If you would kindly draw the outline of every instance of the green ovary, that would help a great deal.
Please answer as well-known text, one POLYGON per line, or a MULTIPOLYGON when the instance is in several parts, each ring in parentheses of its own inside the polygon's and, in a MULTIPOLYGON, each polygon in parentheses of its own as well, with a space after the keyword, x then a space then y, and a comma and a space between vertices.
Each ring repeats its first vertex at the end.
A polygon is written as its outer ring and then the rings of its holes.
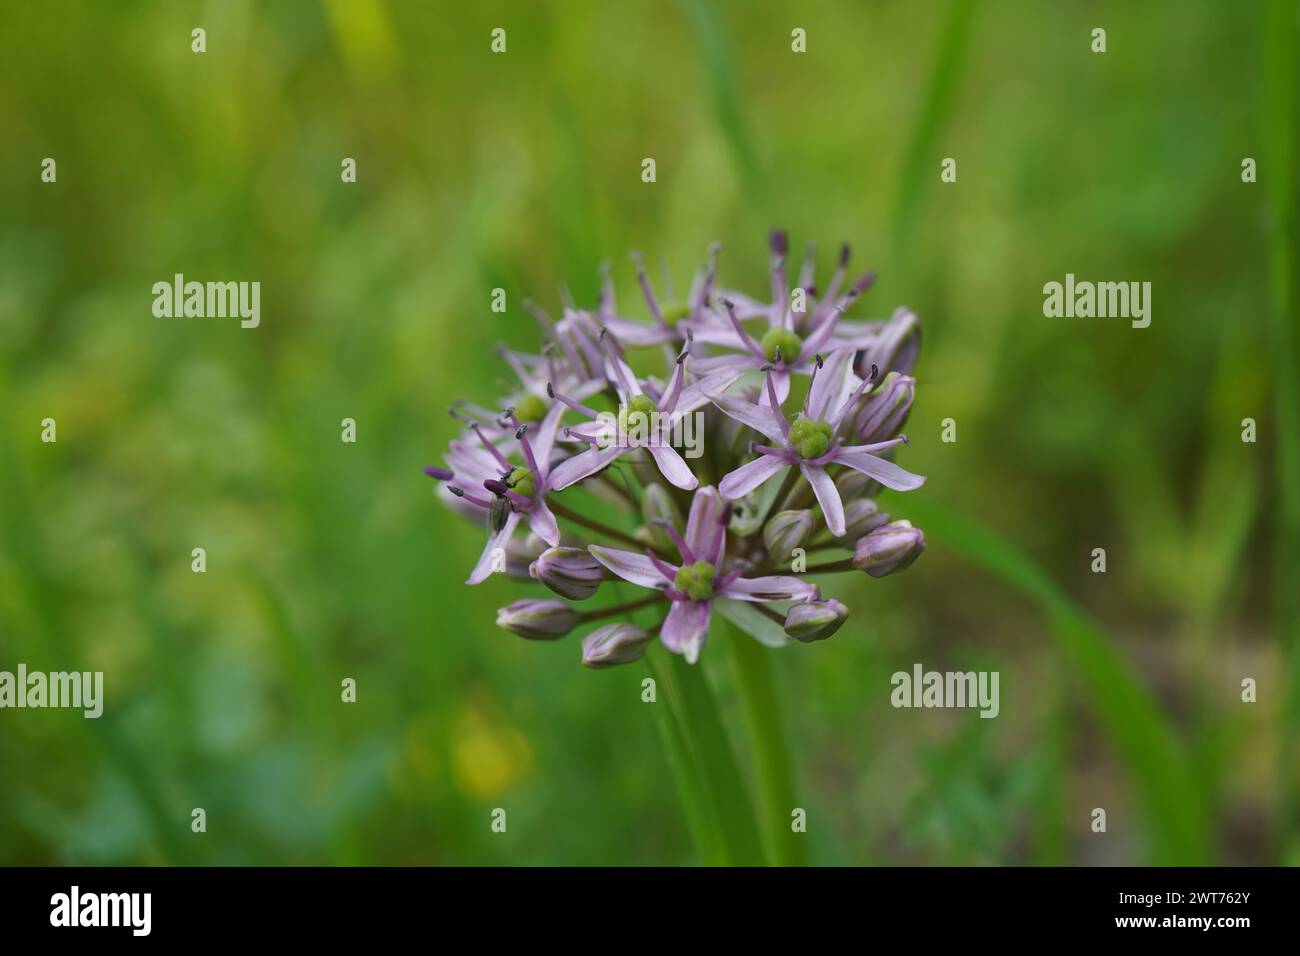
POLYGON ((536 490, 533 473, 525 467, 515 467, 505 481, 515 493, 527 497, 532 497, 536 490))
POLYGON ((716 572, 716 568, 707 561, 697 561, 696 563, 682 566, 677 572, 674 579, 674 587, 687 595, 694 601, 704 601, 712 597, 716 572))
POLYGON ((661 313, 662 318, 665 324, 671 327, 675 328, 678 323, 690 314, 690 308, 687 303, 678 301, 665 304, 662 308, 661 313))
POLYGON ((829 449, 833 430, 829 423, 801 417, 791 425, 789 436, 790 443, 804 459, 818 458, 829 449))
POLYGON ((763 337, 760 344, 762 352, 769 361, 776 362, 778 350, 782 361, 787 365, 795 362, 799 357, 802 347, 802 341, 798 335, 791 331, 779 327, 770 329, 763 337))
POLYGON ((548 409, 546 401, 540 397, 531 393, 522 396, 516 404, 514 410, 516 418, 521 422, 538 422, 543 419, 548 409))
POLYGON ((619 410, 619 421, 620 431, 625 434, 635 432, 643 437, 649 436, 655 420, 654 416, 658 410, 656 404, 649 396, 643 394, 632 397, 630 401, 619 410))

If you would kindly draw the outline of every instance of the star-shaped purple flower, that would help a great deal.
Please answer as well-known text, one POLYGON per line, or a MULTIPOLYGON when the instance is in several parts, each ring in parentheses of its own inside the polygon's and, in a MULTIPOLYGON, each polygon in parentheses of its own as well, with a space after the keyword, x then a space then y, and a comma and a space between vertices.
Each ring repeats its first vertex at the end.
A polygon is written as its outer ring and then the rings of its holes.
POLYGON ((802 307, 796 311, 786 272, 789 239, 780 229, 771 234, 772 304, 765 304, 737 293, 723 292, 714 297, 722 307, 730 334, 724 339, 709 338, 700 340, 729 346, 739 352, 700 359, 696 366, 707 373, 728 367, 755 369, 770 364, 778 397, 782 402, 789 396, 791 374, 811 375, 819 354, 843 347, 866 348, 875 340, 882 323, 844 321, 843 312, 876 281, 873 271, 860 276, 844 294, 840 293, 849 256, 849 246, 842 247, 838 265, 827 289, 819 296, 813 284, 813 259, 811 246, 795 288, 801 292, 802 307), (769 327, 759 335, 751 334, 741 323, 757 318, 765 318, 769 327))
POLYGON ((686 362, 690 349, 690 340, 679 355, 668 385, 657 398, 647 393, 608 337, 602 335, 601 342, 607 349, 607 374, 619 397, 621 409, 617 415, 599 412, 559 393, 555 397, 567 406, 589 416, 589 420, 566 430, 565 437, 587 442, 591 447, 556 466, 551 476, 551 488, 561 490, 604 469, 625 454, 642 447, 651 455, 664 478, 680 489, 693 490, 698 486, 698 480, 682 457, 670 444, 670 435, 681 418, 709 403, 709 394, 724 391, 740 377, 740 370, 723 370, 685 387, 686 362))
POLYGON ((715 600, 720 598, 759 603, 805 600, 817 597, 816 586, 790 576, 743 577, 743 568, 726 569, 726 527, 731 511, 724 499, 712 486, 699 489, 693 497, 684 540, 672 526, 664 523, 681 556, 681 565, 674 565, 649 552, 645 554, 593 545, 588 550, 597 560, 617 576, 639 586, 662 591, 672 605, 662 625, 659 637, 668 649, 684 656, 689 663, 696 663, 707 634, 715 600))
POLYGON ((823 362, 818 360, 801 415, 792 423, 786 419, 769 369, 766 378, 767 405, 754 404, 733 396, 717 394, 710 396, 715 405, 729 416, 765 435, 774 445, 753 445, 759 456, 725 476, 719 484, 720 493, 732 500, 744 497, 790 467, 796 465, 813 490, 832 534, 838 537, 845 535, 846 525, 842 500, 828 467, 837 464, 851 468, 894 490, 914 490, 926 480, 877 455, 907 441, 904 436, 876 443, 852 446, 841 444, 836 432, 873 382, 870 378, 857 381, 851 370, 855 349, 845 348, 835 351, 823 362))
POLYGON ((474 509, 488 520, 489 539, 466 583, 477 584, 487 579, 522 519, 527 516, 531 530, 553 547, 560 545, 561 536, 556 520, 546 503, 546 495, 554 489, 550 464, 556 436, 565 406, 556 401, 539 425, 533 439, 529 438, 529 426, 510 416, 524 460, 524 465, 516 465, 475 425, 469 426, 479 437, 481 448, 460 439, 451 443, 447 458, 452 469, 426 469, 426 473, 437 480, 458 482, 444 486, 446 494, 455 498, 460 504, 474 509))

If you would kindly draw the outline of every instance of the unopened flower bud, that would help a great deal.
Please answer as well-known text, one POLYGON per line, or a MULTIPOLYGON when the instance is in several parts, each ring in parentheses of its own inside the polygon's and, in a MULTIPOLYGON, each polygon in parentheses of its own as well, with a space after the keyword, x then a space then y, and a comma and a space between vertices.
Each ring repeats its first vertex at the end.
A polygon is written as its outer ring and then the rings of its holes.
POLYGON ((843 501, 849 501, 863 497, 872 497, 880 486, 869 476, 851 469, 844 469, 834 480, 843 501))
POLYGON ((505 571, 508 576, 514 579, 526 581, 530 579, 529 566, 541 550, 545 549, 546 544, 537 539, 540 543, 540 547, 534 546, 532 535, 527 538, 513 536, 504 546, 505 571))
POLYGON ((763 538, 768 554, 783 560, 789 557, 793 550, 804 546, 811 537, 815 527, 814 517, 810 510, 781 511, 769 519, 763 529, 763 538))
POLYGON ((925 548, 924 534, 907 520, 899 520, 881 526, 857 541, 852 563, 855 568, 866 572, 874 577, 881 577, 901 570, 912 564, 925 548))
POLYGON ((582 640, 582 663, 587 667, 598 669, 632 662, 642 657, 654 634, 626 623, 612 623, 597 629, 582 640))
POLYGON ((845 501, 844 506, 846 531, 845 536, 856 538, 868 534, 889 522, 889 515, 879 510, 875 499, 864 497, 845 501))
POLYGON ((921 331, 919 318, 907 308, 899 308, 878 332, 874 340, 861 354, 856 365, 856 370, 860 377, 870 377, 872 365, 877 366, 878 374, 882 376, 891 371, 906 373, 911 371, 919 354, 921 331))
POLYGON ((838 630, 847 618, 848 610, 844 604, 834 599, 810 601, 794 605, 787 613, 784 628, 787 635, 801 642, 808 643, 828 639, 838 630))
POLYGON ((910 412, 915 393, 915 378, 891 371, 865 398, 854 419, 853 430, 859 435, 862 442, 868 444, 890 440, 898 435, 906 421, 910 412))
POLYGON ((530 566, 529 571, 533 578, 540 581, 557 594, 575 601, 584 600, 595 594, 601 582, 606 576, 604 567, 584 549, 560 547, 546 549, 530 566))
POLYGON ((579 621, 579 615, 564 601, 552 599, 521 599, 499 610, 497 614, 497 625, 522 637, 533 639, 548 640, 562 637, 571 631, 579 621))

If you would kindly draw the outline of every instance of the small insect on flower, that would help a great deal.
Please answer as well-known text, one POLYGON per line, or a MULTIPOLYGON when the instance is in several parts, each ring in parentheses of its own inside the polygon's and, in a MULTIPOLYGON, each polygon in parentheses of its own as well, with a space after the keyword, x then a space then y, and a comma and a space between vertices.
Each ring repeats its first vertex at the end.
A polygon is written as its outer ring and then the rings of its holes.
POLYGON ((531 640, 554 640, 587 623, 599 624, 582 640, 581 663, 596 670, 639 660, 654 639, 694 664, 715 619, 725 617, 768 645, 818 643, 846 630, 849 606, 822 595, 812 576, 864 570, 874 578, 904 570, 922 553, 925 537, 904 519, 891 520, 869 495, 878 486, 911 491, 925 481, 892 461, 907 439, 899 434, 914 401, 921 322, 902 307, 888 321, 847 317, 875 280, 870 271, 846 286, 849 246, 843 245, 824 290, 815 283, 816 251, 811 245, 793 286, 788 271, 789 238, 778 229, 770 237, 771 301, 766 302, 719 285, 719 246, 711 247, 685 298, 677 299, 667 278, 656 293, 638 256, 634 268, 650 323, 616 314, 613 275, 604 267, 596 307, 581 309, 566 298, 558 321, 530 300, 524 303, 542 330, 540 347, 532 353, 501 347, 497 353, 517 379, 494 403, 456 402, 451 415, 464 429, 448 446, 444 467, 425 468, 444 503, 485 526, 487 542, 466 583, 479 585, 498 570, 541 590, 500 610, 497 624, 531 640), (689 415, 701 418, 697 438, 709 447, 677 452, 672 424, 689 415), (839 560, 794 563, 792 554, 839 549, 850 555, 839 560), (619 603, 616 578, 645 589, 640 597, 619 603), (649 363, 629 356, 635 349, 648 349, 649 363))
POLYGON ((493 491, 493 497, 488 511, 487 524, 489 535, 495 538, 504 528, 512 509, 509 500, 506 496, 506 490, 498 492, 493 491))

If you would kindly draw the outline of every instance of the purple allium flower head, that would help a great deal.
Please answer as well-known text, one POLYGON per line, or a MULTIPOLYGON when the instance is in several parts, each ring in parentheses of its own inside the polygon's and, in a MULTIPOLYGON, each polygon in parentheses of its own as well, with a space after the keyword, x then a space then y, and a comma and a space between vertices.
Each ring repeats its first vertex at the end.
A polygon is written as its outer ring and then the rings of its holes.
POLYGON ((582 623, 597 625, 582 641, 582 663, 596 669, 639 660, 656 637, 672 652, 696 662, 716 612, 770 646, 823 640, 844 626, 848 606, 822 596, 812 578, 860 569, 878 577, 907 567, 925 545, 920 531, 879 511, 872 496, 879 486, 910 491, 925 480, 892 462, 918 384, 909 374, 919 354, 919 320, 902 308, 889 321, 848 319, 845 312, 874 281, 872 272, 849 283, 846 244, 824 289, 815 283, 815 250, 810 246, 791 287, 789 235, 779 229, 770 235, 770 303, 719 287, 719 247, 714 246, 683 299, 676 299, 667 278, 656 288, 639 256, 634 257, 636 280, 651 317, 649 324, 624 318, 617 313, 613 275, 604 267, 596 307, 582 309, 562 290, 559 319, 525 300, 540 329, 541 346, 533 353, 501 346, 496 353, 512 375, 494 402, 457 401, 450 411, 460 426, 439 465, 425 468, 443 502, 483 527, 486 541, 467 583, 480 584, 494 572, 550 590, 550 597, 520 599, 497 612, 499 626, 531 639, 559 639, 582 623), (784 408, 796 376, 807 376, 806 395, 793 419, 784 408), (799 549, 824 551, 840 548, 853 556, 808 565, 799 549), (623 603, 616 577, 646 590, 623 603), (753 494, 778 474, 786 479, 776 495, 753 494), (648 348, 632 363, 624 349, 648 348))

